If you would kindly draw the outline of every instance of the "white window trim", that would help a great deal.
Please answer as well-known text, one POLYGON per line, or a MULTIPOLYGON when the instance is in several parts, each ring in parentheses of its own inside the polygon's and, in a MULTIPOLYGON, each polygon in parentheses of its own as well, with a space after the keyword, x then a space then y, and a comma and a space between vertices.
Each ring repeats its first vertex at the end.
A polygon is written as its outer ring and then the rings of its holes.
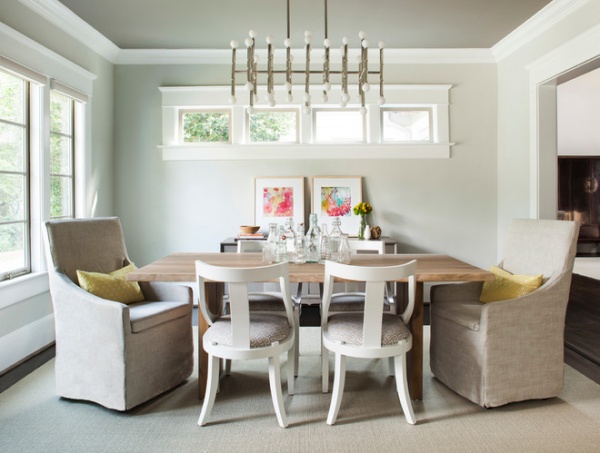
POLYGON ((86 182, 91 176, 91 97, 95 75, 50 50, 8 26, 0 22, 0 64, 18 72, 40 84, 42 92, 35 116, 31 121, 40 121, 39 134, 32 134, 30 138, 30 156, 31 178, 30 182, 31 200, 36 205, 30 208, 31 234, 31 273, 0 283, 0 309, 34 296, 48 291, 48 286, 42 236, 42 222, 49 218, 49 190, 42 190, 49 185, 49 168, 46 164, 49 158, 49 91, 52 84, 59 84, 60 88, 85 103, 81 105, 84 110, 84 124, 78 124, 81 130, 77 130, 77 139, 81 152, 76 161, 75 176, 76 180, 75 213, 76 217, 88 217, 92 211, 86 202, 86 182), (52 81, 59 79, 62 83, 52 81))
MULTIPOLYGON (((163 142, 160 146, 165 161, 190 160, 213 160, 318 159, 342 158, 347 159, 448 158, 453 144, 449 140, 449 93, 452 85, 386 85, 385 90, 386 106, 407 106, 431 108, 433 113, 433 135, 431 143, 380 143, 380 116, 377 102, 378 90, 372 90, 368 94, 367 142, 358 144, 312 144, 312 133, 310 117, 300 114, 300 144, 246 144, 244 135, 245 107, 241 103, 245 93, 242 87, 236 87, 238 104, 234 106, 223 105, 229 97, 230 86, 192 87, 158 87, 162 95, 162 114, 163 142), (206 107, 217 108, 232 108, 232 144, 179 144, 179 110, 206 107)), ((328 98, 337 100, 341 95, 339 89, 333 89, 328 98)), ((302 99, 302 88, 295 87, 294 99, 302 99)), ((336 108, 338 104, 314 104, 314 107, 336 108)), ((277 107, 284 108, 298 105, 280 102, 277 107)), ((315 100, 321 87, 311 87, 315 100)), ((349 87, 349 93, 355 92, 354 87, 349 87)), ((349 107, 355 106, 350 102, 349 107)))

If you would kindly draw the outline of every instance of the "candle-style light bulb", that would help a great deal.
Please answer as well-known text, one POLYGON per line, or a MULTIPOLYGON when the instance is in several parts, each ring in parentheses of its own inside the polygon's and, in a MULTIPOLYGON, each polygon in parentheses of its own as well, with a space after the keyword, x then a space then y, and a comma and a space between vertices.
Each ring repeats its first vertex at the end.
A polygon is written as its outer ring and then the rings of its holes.
POLYGON ((234 49, 235 49, 239 46, 239 42, 237 40, 233 40, 230 42, 230 46, 234 49))

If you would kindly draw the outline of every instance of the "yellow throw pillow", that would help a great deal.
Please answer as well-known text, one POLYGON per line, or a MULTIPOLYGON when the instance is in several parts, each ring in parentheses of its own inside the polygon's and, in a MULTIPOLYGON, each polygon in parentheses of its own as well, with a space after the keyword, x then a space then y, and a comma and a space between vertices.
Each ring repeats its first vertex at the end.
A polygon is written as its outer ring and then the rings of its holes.
POLYGON ((484 303, 505 300, 514 299, 532 292, 541 286, 542 282, 542 274, 536 276, 524 275, 514 275, 504 270, 497 267, 491 267, 490 271, 495 274, 495 281, 484 282, 483 288, 480 297, 480 301, 484 303))
POLYGON ((102 298, 127 304, 144 300, 144 296, 138 283, 134 281, 126 281, 127 274, 136 269, 133 263, 121 269, 114 271, 109 274, 98 273, 96 272, 76 271, 80 287, 94 295, 102 298))

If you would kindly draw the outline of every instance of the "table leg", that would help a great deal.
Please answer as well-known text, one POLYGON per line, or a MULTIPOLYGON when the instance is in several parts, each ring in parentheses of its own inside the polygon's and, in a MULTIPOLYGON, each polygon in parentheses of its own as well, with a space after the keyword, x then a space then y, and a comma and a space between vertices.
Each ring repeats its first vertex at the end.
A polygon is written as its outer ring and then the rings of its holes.
POLYGON ((415 400, 422 400, 423 394, 423 324, 424 320, 423 305, 423 282, 417 282, 416 289, 415 304, 413 314, 409 323, 409 327, 411 331, 413 339, 413 343, 411 351, 409 351, 407 359, 408 385, 411 398, 415 400))
MULTIPOLYGON (((198 309, 198 343, 197 347, 198 359, 198 383, 199 399, 203 399, 205 394, 206 386, 208 377, 207 373, 208 367, 208 355, 204 349, 202 342, 203 336, 209 326, 201 311, 198 309)), ((223 307, 223 301, 224 287, 223 283, 205 282, 205 292, 209 309, 213 313, 222 313, 223 307)))

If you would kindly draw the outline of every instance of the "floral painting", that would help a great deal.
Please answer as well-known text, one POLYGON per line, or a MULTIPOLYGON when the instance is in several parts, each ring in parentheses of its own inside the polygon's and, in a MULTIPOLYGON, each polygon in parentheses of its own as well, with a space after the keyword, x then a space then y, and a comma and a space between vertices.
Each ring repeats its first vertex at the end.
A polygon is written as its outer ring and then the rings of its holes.
POLYGON ((341 227, 342 231, 351 235, 356 235, 358 231, 360 223, 360 216, 354 213, 352 207, 362 201, 362 176, 316 176, 311 178, 311 185, 312 189, 311 200, 311 212, 317 213, 320 217, 319 224, 325 224, 331 228, 333 219, 339 218, 341 222, 341 227))
POLYGON ((294 198, 293 194, 294 192, 293 187, 263 187, 263 217, 292 217, 294 213, 294 198))
POLYGON ((330 217, 336 217, 351 216, 352 197, 351 188, 349 187, 321 187, 321 216, 330 217))
POLYGON ((294 177, 259 177, 255 178, 255 208, 254 225, 260 225, 260 231, 265 233, 269 231, 269 223, 275 223, 283 226, 288 218, 292 217, 296 225, 304 222, 304 177, 294 177))

